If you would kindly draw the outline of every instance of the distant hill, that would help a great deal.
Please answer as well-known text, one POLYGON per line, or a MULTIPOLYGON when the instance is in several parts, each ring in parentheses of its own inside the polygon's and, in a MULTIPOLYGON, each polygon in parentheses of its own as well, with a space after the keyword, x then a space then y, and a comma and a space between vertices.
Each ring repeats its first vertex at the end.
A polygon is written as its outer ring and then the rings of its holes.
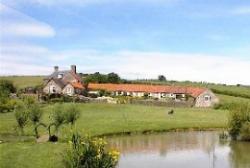
POLYGON ((0 77, 0 80, 3 79, 12 81, 16 88, 19 89, 32 86, 31 87, 43 84, 43 80, 44 76, 3 76, 5 77, 0 77))

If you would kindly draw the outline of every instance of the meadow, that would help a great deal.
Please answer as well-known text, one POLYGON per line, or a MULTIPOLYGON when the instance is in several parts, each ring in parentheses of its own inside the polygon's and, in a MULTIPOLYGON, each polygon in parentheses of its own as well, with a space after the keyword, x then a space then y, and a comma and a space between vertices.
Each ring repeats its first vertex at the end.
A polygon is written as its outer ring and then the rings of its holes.
MULTIPOLYGON (((100 136, 107 136, 123 134, 136 134, 157 132, 166 131, 191 130, 201 130, 222 129, 227 127, 228 123, 227 119, 229 112, 226 110, 217 110, 210 108, 174 108, 174 115, 168 115, 168 111, 172 108, 152 106, 117 104, 98 104, 88 103, 86 104, 77 104, 80 110, 80 117, 77 121, 73 129, 77 130, 81 135, 100 136)), ((59 142, 55 143, 36 143, 32 124, 28 123, 24 130, 26 135, 20 137, 13 111, 8 113, 0 113, 0 141, 4 141, 0 145, 0 167, 27 168, 31 168, 36 167, 40 168, 47 167, 55 168, 63 167, 63 163, 62 161, 63 155, 68 146, 68 142, 71 132, 71 127, 68 125, 63 125, 59 132, 59 142)), ((39 76, 26 76, 24 77, 0 77, 0 79, 6 79, 11 80, 18 89, 30 86, 36 86, 42 84, 43 77, 39 76)), ((244 94, 250 95, 250 88, 241 86, 208 85, 206 87, 210 88, 215 87, 223 92, 225 91, 234 92, 239 95, 244 94)), ((250 102, 250 99, 238 96, 231 96, 224 94, 217 94, 221 103, 225 104, 233 102, 250 102)), ((46 124, 50 124, 50 117, 53 111, 54 104, 43 104, 43 115, 42 122, 46 124)), ((197 84, 184 83, 178 83, 178 85, 192 86, 201 86, 197 84)), ((40 135, 48 134, 47 130, 42 127, 39 131, 40 135)), ((63 103, 62 106, 67 107, 68 103, 63 103)))
MULTIPOLYGON (((126 134, 147 133, 152 132, 191 129, 203 130, 219 128, 225 128, 227 124, 227 119, 228 111, 222 110, 205 109, 197 108, 176 108, 173 115, 168 115, 169 108, 152 106, 130 105, 100 104, 77 104, 81 111, 81 115, 76 124, 75 128, 83 135, 87 134, 93 136, 99 136, 121 134, 126 134)), ((0 144, 0 167, 10 167, 10 162, 12 168, 51 167, 63 167, 63 161, 62 163, 63 154, 68 145, 67 141, 69 140, 70 126, 64 125, 61 129, 59 135, 59 142, 55 143, 36 143, 34 138, 32 126, 30 122, 25 129, 25 136, 18 136, 15 118, 13 113, 4 113, 0 115, 0 140, 4 140, 4 143, 0 144)), ((42 121, 45 123, 49 123, 49 117, 52 113, 53 105, 44 105, 44 113, 42 121)), ((40 129, 40 134, 47 134, 47 130, 40 129)), ((68 106, 65 102, 62 106, 68 106)))

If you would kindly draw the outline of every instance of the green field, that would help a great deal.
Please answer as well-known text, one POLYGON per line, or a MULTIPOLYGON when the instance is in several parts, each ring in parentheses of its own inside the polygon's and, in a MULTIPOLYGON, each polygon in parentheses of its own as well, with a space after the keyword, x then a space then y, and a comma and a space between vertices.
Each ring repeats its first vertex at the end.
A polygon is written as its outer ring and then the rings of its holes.
MULTIPOLYGON (((199 129, 222 128, 226 127, 228 111, 219 110, 194 108, 176 108, 174 115, 168 115, 169 108, 152 106, 130 105, 97 104, 96 104, 77 104, 81 110, 81 115, 76 124, 77 130, 82 134, 99 135, 103 135, 125 133, 138 133, 154 131, 165 131, 179 129, 199 129)), ((34 142, 32 127, 30 123, 25 130, 26 137, 17 137, 16 124, 13 113, 6 113, 4 114, 0 114, 0 140, 6 141, 0 145, 0 167, 24 168, 41 167, 62 167, 62 155, 64 150, 67 146, 67 143, 64 143, 67 138, 70 131, 69 126, 64 126, 60 132, 60 142, 54 144, 52 143, 45 143, 39 144, 34 142), (20 142, 24 140, 27 142, 20 142)), ((43 122, 49 123, 49 116, 51 113, 52 105, 46 106, 44 108, 44 113, 43 122)), ((45 130, 40 130, 41 134, 46 134, 45 130)), ((62 105, 67 106, 67 103, 62 105)))
MULTIPOLYGON (((104 135, 143 133, 176 130, 191 129, 204 130, 208 129, 223 128, 227 127, 227 122, 228 110, 220 110, 196 108, 176 108, 174 115, 168 115, 169 108, 152 106, 130 105, 100 104, 77 104, 81 111, 81 116, 78 120, 75 128, 83 135, 88 134, 92 136, 106 136, 104 135)), ((33 135, 33 128, 30 122, 25 129, 25 136, 18 136, 17 125, 14 117, 14 113, 0 113, 0 138, 4 143, 0 143, 0 167, 27 168, 31 168, 35 167, 42 168, 55 168, 63 167, 62 156, 68 144, 66 143, 69 137, 70 131, 70 126, 64 125, 59 131, 59 143, 35 143, 35 139, 33 135)), ((0 77, 0 79, 6 79, 11 80, 18 89, 30 86, 34 86, 42 84, 43 77, 39 76, 25 76, 23 77, 0 77)), ((207 85, 207 87, 212 88, 214 87, 222 91, 228 91, 243 94, 250 94, 250 88, 241 86, 207 85)), ((250 102, 250 99, 239 97, 217 94, 221 103, 242 102, 250 102)), ((48 124, 50 121, 49 117, 52 113, 53 105, 44 105, 44 111, 43 122, 48 124)), ((197 86, 205 86, 193 83, 178 82, 175 84, 188 86, 192 85, 197 86)), ((40 129, 40 134, 47 134, 46 129, 40 129)), ((62 106, 68 106, 65 102, 62 106)))
MULTIPOLYGON (((234 86, 232 85, 228 86, 220 84, 208 84, 196 82, 190 82, 184 81, 182 82, 174 81, 161 82, 153 80, 147 80, 149 81, 143 80, 139 80, 141 81, 133 81, 131 82, 142 83, 161 84, 172 85, 189 86, 206 87, 211 89, 215 89, 222 92, 228 91, 234 93, 245 95, 250 95, 250 87, 244 86, 234 86)), ((35 86, 39 85, 43 83, 43 76, 9 76, 5 77, 0 77, 0 79, 6 79, 12 81, 17 88, 23 88, 29 86, 35 86)))
POLYGON ((9 80, 13 82, 14 86, 18 88, 18 89, 27 87, 40 85, 43 84, 43 78, 45 77, 41 76, 8 76, 4 77, 0 77, 0 81, 1 79, 8 80, 9 80))
MULTIPOLYGON (((174 116, 168 115, 169 108, 152 106, 130 105, 99 104, 77 104, 81 110, 81 115, 80 119, 76 122, 77 129, 82 133, 88 133, 92 135, 100 135, 131 132, 156 131, 161 131, 174 129, 199 128, 219 128, 226 127, 227 111, 219 110, 208 109, 192 108, 176 108, 174 116)), ((15 130, 16 122, 13 113, 6 113, 4 114, 0 114, 0 134, 15 134, 15 130)), ((43 123, 49 123, 49 116, 52 110, 52 106, 45 106, 44 111, 43 123)), ((30 125, 26 130, 26 134, 30 135, 33 133, 30 125)), ((65 103, 64 106, 68 106, 65 103)))

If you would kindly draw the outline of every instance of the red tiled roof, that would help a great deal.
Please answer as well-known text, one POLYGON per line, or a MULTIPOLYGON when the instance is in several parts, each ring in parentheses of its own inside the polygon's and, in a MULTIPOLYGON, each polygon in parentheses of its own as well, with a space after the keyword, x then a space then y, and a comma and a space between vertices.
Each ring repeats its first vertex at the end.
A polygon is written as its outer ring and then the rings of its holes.
POLYGON ((82 84, 78 82, 75 82, 70 84, 75 88, 83 89, 84 88, 82 84))
POLYGON ((101 90, 101 89, 109 91, 119 91, 134 92, 138 92, 157 93, 171 93, 188 94, 194 97, 197 97, 202 93, 208 89, 203 88, 193 87, 188 87, 174 86, 154 85, 136 84, 97 84, 91 83, 88 85, 88 89, 93 90, 101 90))

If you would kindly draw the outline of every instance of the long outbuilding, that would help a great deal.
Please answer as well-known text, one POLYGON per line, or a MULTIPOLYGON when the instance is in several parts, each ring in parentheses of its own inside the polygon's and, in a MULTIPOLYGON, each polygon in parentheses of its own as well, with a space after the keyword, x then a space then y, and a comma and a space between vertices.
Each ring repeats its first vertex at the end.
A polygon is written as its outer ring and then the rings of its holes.
POLYGON ((98 91, 103 90, 107 91, 116 96, 122 96, 143 97, 145 96, 153 98, 161 99, 165 99, 169 98, 176 101, 186 101, 191 96, 194 100, 194 106, 197 107, 210 107, 219 102, 219 100, 217 96, 210 90, 206 88, 194 87, 173 86, 161 85, 157 85, 135 84, 99 84, 92 83, 88 84, 88 90, 93 93, 97 93, 98 91))

